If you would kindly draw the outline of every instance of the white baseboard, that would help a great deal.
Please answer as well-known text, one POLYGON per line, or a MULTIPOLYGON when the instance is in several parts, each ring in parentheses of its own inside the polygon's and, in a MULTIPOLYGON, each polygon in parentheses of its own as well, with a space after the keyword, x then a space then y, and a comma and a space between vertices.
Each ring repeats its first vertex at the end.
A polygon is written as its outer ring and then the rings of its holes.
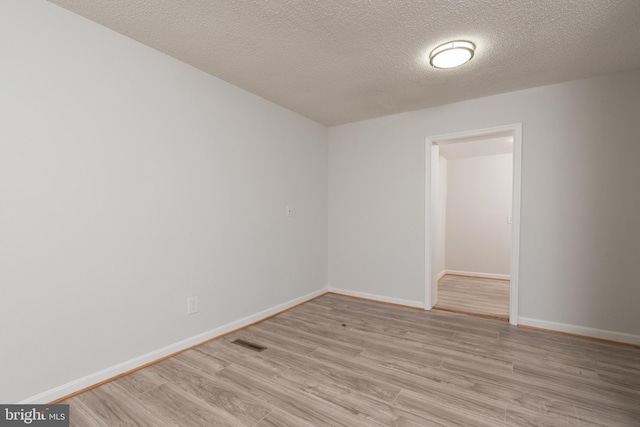
POLYGON ((445 270, 445 274, 473 277, 485 278, 494 279, 499 279, 510 280, 512 276, 505 274, 495 274, 491 273, 471 272, 467 271, 449 270, 445 270))
POLYGON ((437 281, 438 281, 447 274, 447 271, 445 270, 441 271, 437 276, 437 281))
POLYGON ((407 300, 373 294, 366 293, 330 287, 329 286, 328 291, 333 293, 376 301, 389 303, 418 308, 424 308, 424 302, 419 301, 407 300))
POLYGON ((264 319, 294 306, 312 299, 326 293, 328 289, 324 288, 319 290, 278 305, 255 314, 199 334, 186 339, 123 362, 35 395, 18 402, 20 404, 45 404, 77 392, 109 379, 130 371, 173 354, 197 345, 246 326, 264 319))
POLYGON ((519 317, 518 321, 520 325, 528 326, 545 329, 590 337, 612 341, 637 345, 640 345, 640 335, 636 335, 627 333, 611 331, 581 326, 553 322, 535 319, 519 317))

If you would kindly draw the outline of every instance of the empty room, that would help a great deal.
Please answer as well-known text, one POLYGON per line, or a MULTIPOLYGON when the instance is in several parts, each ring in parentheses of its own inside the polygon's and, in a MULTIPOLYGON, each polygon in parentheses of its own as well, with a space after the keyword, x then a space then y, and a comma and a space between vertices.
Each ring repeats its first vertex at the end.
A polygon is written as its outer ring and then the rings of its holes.
POLYGON ((354 1, 0 0, 0 425, 121 426, 640 426, 640 224, 640 142, 640 2, 633 0, 589 1, 354 1), (499 315, 477 316, 477 307, 492 308, 483 295, 468 296, 456 281, 449 295, 437 284, 440 279, 478 276, 501 282, 499 315), (464 143, 502 139, 510 151, 460 154, 464 143), (467 296, 464 308, 438 310, 455 293, 467 296), (502 195, 484 197, 482 182, 503 182, 502 195))

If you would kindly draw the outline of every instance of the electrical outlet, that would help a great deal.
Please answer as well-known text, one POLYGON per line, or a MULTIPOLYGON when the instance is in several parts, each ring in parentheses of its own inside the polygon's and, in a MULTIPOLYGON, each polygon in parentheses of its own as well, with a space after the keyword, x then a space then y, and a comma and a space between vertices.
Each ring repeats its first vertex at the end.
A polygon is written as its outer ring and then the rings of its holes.
POLYGON ((193 297, 188 298, 187 302, 188 307, 187 314, 189 315, 197 313, 199 310, 198 305, 198 301, 199 297, 195 296, 193 297))

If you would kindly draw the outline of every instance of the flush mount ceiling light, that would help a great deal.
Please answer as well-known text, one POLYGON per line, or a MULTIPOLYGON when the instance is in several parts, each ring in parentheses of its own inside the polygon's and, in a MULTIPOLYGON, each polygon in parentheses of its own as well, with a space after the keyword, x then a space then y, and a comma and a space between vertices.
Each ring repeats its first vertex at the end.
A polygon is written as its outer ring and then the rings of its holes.
POLYGON ((444 69, 453 68, 461 65, 469 61, 473 58, 475 49, 475 44, 468 41, 452 41, 439 46, 432 51, 429 56, 429 62, 432 67, 444 69))

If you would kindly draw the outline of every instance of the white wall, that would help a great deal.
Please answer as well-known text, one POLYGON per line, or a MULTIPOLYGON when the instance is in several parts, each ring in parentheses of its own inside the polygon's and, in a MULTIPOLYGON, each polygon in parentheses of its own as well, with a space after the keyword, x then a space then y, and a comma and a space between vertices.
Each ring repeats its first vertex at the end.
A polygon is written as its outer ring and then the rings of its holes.
POLYGON ((640 155, 637 124, 640 107, 640 70, 520 91, 334 127, 329 130, 329 280, 332 287, 416 301, 424 300, 425 137, 523 122, 520 278, 519 315, 523 318, 545 320, 549 327, 560 324, 587 327, 640 335, 640 289, 637 278, 637 263, 640 258, 640 229, 638 225, 640 169, 636 166, 640 155))
POLYGON ((513 154, 494 155, 449 159, 447 179, 448 196, 446 204, 446 270, 451 271, 509 276, 510 272, 512 225, 507 222, 507 218, 512 212, 513 154))
POLYGON ((425 162, 424 147, 418 153, 412 145, 402 142, 416 138, 424 143, 424 136, 396 122, 399 116, 391 116, 379 120, 387 125, 380 125, 377 119, 329 129, 329 285, 333 288, 350 290, 364 294, 387 296, 417 304, 423 303, 424 279, 424 256, 425 162), (420 225, 415 220, 416 215, 423 221, 420 225), (401 143, 394 144, 394 139, 401 143))
POLYGON ((49 3, 31 0, 0 2, 0 120, 0 402, 12 403, 179 341, 327 287, 327 128, 311 121, 49 3), (200 295, 200 314, 186 316, 186 298, 200 295), (285 218, 285 205, 293 204, 295 216, 285 218))
MULTIPOLYGON (((431 251, 431 279, 433 283, 437 283, 440 276, 445 271, 446 229, 446 209, 447 187, 447 168, 446 159, 439 154, 441 148, 435 143, 431 148, 431 172, 430 176, 431 182, 431 198, 430 227, 433 238, 433 243, 434 247, 431 251)), ((433 287, 431 296, 433 305, 437 304, 437 287, 433 287)))
POLYGON ((448 160, 440 155, 438 161, 438 180, 436 210, 436 223, 437 225, 435 239, 435 246, 436 254, 434 266, 434 270, 436 278, 442 275, 446 269, 446 254, 447 238, 446 234, 447 224, 447 214, 448 186, 448 160))
MULTIPOLYGON (((431 183, 430 203, 431 211, 430 213, 431 231, 433 238, 433 248, 431 248, 431 282, 436 283, 445 274, 446 234, 446 211, 447 189, 447 161, 444 157, 440 156, 440 147, 436 144, 431 145, 431 172, 429 176, 431 183)), ((437 286, 431 287, 431 305, 437 304, 438 299, 437 286)))

